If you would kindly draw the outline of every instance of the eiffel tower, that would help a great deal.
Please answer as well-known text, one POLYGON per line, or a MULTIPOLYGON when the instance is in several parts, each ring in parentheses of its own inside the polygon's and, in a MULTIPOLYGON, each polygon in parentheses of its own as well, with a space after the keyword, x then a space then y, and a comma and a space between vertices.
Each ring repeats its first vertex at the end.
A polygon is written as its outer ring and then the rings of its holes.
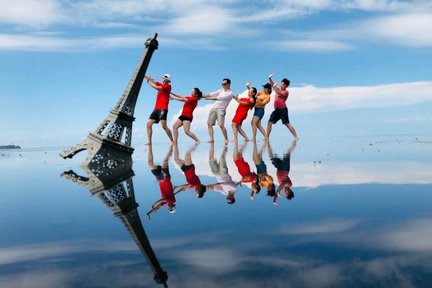
MULTIPOLYGON (((125 165, 120 165, 113 169, 105 169, 98 178, 89 168, 83 167, 88 177, 80 176, 71 170, 63 172, 62 176, 82 186, 86 187, 93 196, 97 196, 109 209, 111 209, 114 215, 119 218, 130 234, 143 255, 144 255, 154 274, 154 279, 156 283, 161 284, 165 287, 167 287, 168 274, 162 268, 152 248, 141 221, 137 209, 138 205, 135 200, 134 190, 132 178, 135 175, 129 163, 125 165)), ((96 173, 101 173, 98 169, 96 173)))
POLYGON ((131 146, 132 134, 132 124, 134 120, 134 111, 139 92, 148 66, 153 53, 158 48, 157 33, 151 38, 147 39, 145 44, 146 48, 133 75, 130 80, 128 85, 115 107, 111 109, 108 115, 100 124, 94 132, 90 132, 86 139, 71 148, 60 153, 60 156, 64 158, 71 158, 80 151, 87 150, 87 156, 82 166, 91 165, 98 166, 102 169, 109 168, 132 161, 132 154, 134 150, 131 146))

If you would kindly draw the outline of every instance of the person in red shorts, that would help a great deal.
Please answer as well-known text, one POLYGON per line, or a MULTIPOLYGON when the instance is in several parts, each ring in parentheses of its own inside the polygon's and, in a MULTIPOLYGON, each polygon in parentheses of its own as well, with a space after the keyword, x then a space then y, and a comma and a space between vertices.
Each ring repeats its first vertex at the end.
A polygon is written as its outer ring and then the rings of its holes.
POLYGON ((195 144, 193 148, 186 152, 184 160, 180 159, 179 154, 178 146, 179 145, 175 144, 174 151, 174 160, 178 166, 184 174, 185 178, 186 178, 187 184, 176 186, 176 189, 180 187, 179 192, 184 191, 189 188, 194 188, 195 192, 197 198, 202 198, 207 189, 206 185, 203 185, 198 177, 195 172, 195 166, 192 161, 191 153, 195 150, 196 146, 195 144))
POLYGON ((238 132, 244 137, 245 141, 249 141, 249 139, 244 131, 241 127, 242 123, 247 117, 248 111, 254 107, 256 99, 257 90, 254 86, 248 90, 248 97, 242 98, 238 98, 238 95, 232 98, 239 103, 234 117, 232 121, 232 126, 234 137, 234 143, 238 143, 238 132))
POLYGON ((185 102, 182 111, 181 115, 176 121, 173 126, 174 142, 177 143, 178 139, 178 129, 183 126, 185 134, 195 140, 196 144, 200 143, 199 139, 196 136, 191 130, 190 132, 190 126, 193 119, 193 112, 202 96, 203 95, 199 88, 193 88, 190 96, 188 97, 182 96, 172 92, 170 94, 176 97, 171 99, 179 101, 185 102))
POLYGON ((169 172, 169 168, 168 163, 173 151, 172 145, 170 145, 170 148, 164 160, 163 161, 162 165, 155 165, 153 158, 152 146, 150 145, 148 149, 148 166, 154 176, 155 176, 159 186, 161 195, 161 199, 155 201, 153 205, 151 210, 147 214, 150 219, 150 214, 155 212, 163 206, 166 205, 170 213, 174 213, 176 211, 176 207, 175 203, 176 201, 175 197, 174 188, 171 181, 171 176, 169 172))
POLYGON ((148 141, 145 145, 152 145, 152 136, 153 132, 152 128, 153 124, 160 122, 161 126, 165 131, 169 138, 171 142, 174 142, 171 132, 167 125, 168 104, 169 104, 171 88, 171 78, 169 74, 165 74, 163 77, 162 83, 159 82, 147 75, 145 77, 149 86, 150 86, 158 91, 155 105, 154 109, 149 118, 147 122, 147 135, 148 141))
POLYGON ((242 145, 241 149, 239 151, 238 145, 234 144, 233 158, 234 162, 237 167, 239 173, 242 177, 241 181, 237 184, 246 183, 251 183, 252 194, 253 193, 259 193, 261 189, 259 182, 258 175, 250 170, 250 167, 248 163, 244 160, 243 156, 243 152, 246 146, 247 145, 242 145))

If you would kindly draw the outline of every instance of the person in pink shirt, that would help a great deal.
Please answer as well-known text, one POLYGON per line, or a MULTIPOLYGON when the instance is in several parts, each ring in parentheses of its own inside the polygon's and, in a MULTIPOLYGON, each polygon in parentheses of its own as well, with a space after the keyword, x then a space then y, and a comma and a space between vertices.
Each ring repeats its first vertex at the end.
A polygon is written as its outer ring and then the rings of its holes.
POLYGON ((272 80, 273 74, 269 75, 269 81, 273 88, 276 94, 274 101, 274 110, 270 116, 267 126, 267 140, 269 137, 272 129, 272 125, 276 123, 281 120, 283 124, 287 127, 294 137, 295 140, 298 140, 298 136, 297 136, 295 128, 290 124, 288 113, 288 109, 286 105, 287 100, 289 95, 288 86, 290 85, 290 81, 286 78, 281 80, 280 88, 278 88, 276 83, 272 80))

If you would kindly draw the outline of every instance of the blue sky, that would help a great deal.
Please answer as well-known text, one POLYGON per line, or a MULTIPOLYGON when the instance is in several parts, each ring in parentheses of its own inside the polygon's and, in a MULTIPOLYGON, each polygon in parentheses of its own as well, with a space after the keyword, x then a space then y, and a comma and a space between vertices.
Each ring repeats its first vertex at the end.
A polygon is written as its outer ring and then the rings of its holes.
MULTIPOLYGON (((173 79, 173 91, 185 95, 195 86, 208 93, 219 88, 221 79, 227 77, 232 79, 234 92, 239 93, 244 90, 244 81, 249 80, 257 87, 266 82, 267 74, 274 72, 276 80, 287 76, 293 83, 288 104, 292 121, 301 138, 318 135, 335 135, 395 133, 432 133, 432 81, 432 4, 428 1, 313 0, 223 1, 168 0, 144 1, 133 0, 119 1, 82 1, 48 0, 0 1, 0 118, 0 144, 18 144, 25 147, 72 145, 85 138, 88 132, 93 130, 116 103, 127 84, 143 50, 145 39, 158 32, 159 48, 154 55, 147 74, 157 78, 169 72, 173 79)), ((136 108, 133 143, 145 143, 145 123, 154 105, 155 91, 143 84, 136 108)), ((193 126, 201 139, 206 140, 206 126, 196 121, 193 126)), ((212 103, 201 101, 196 115, 205 115, 212 103)), ((170 121, 181 108, 181 103, 171 104, 169 117, 170 121)), ((167 140, 158 127, 154 133, 162 142, 167 140)), ((227 125, 236 105, 231 103, 227 125)), ((286 129, 278 125, 277 129, 291 137, 286 129)), ((268 119, 269 109, 263 121, 268 119)))

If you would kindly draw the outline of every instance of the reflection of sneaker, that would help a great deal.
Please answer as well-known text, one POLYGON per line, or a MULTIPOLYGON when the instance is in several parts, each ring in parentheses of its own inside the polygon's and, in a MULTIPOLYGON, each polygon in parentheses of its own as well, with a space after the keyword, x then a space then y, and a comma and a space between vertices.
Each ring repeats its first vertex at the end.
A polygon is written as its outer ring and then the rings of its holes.
POLYGON ((169 209, 169 213, 171 213, 171 214, 176 212, 176 210, 175 206, 170 208, 169 209))

